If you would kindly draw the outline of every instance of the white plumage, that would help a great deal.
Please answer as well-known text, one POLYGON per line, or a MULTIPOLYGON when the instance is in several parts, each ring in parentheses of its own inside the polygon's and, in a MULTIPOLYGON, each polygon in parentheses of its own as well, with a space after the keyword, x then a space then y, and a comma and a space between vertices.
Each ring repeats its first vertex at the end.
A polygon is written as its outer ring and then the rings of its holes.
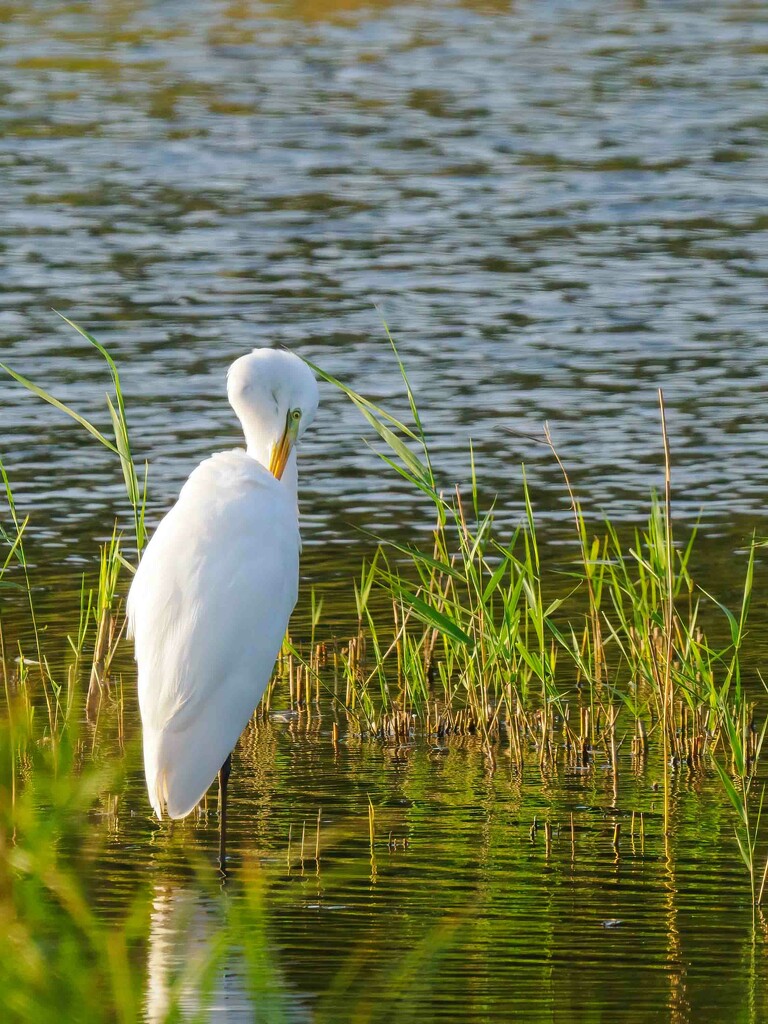
POLYGON ((300 542, 298 526, 296 457, 293 446, 315 415, 318 389, 311 371, 296 355, 263 348, 237 360, 228 373, 228 396, 244 428, 248 449, 221 452, 199 464, 183 487, 178 500, 159 525, 142 558, 128 596, 128 618, 135 641, 146 778, 150 801, 158 816, 184 817, 196 806, 227 759, 266 688, 297 597, 300 542))

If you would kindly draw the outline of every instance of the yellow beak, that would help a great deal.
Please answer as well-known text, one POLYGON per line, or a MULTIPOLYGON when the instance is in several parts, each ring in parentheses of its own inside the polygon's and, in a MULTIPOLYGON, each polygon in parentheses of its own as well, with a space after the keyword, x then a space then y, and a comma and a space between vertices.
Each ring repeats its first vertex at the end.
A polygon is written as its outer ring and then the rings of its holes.
POLYGON ((273 446, 270 459, 269 470, 277 479, 281 479, 291 451, 295 442, 298 432, 298 421, 294 420, 289 413, 283 433, 279 441, 273 446))

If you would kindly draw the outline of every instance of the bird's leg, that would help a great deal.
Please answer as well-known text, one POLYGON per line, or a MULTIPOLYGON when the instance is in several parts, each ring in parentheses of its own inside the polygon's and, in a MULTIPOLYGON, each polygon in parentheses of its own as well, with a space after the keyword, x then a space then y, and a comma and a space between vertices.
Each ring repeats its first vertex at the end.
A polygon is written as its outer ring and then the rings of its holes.
POLYGON ((220 831, 219 856, 219 864, 221 873, 226 876, 226 850, 227 828, 227 788, 231 770, 231 753, 225 761, 218 773, 219 789, 219 827, 220 831))

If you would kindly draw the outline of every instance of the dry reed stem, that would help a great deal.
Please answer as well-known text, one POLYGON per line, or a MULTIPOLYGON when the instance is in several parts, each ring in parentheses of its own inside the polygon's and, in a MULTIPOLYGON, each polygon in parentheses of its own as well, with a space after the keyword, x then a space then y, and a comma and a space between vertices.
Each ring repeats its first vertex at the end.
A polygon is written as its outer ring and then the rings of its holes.
POLYGON ((665 536, 667 584, 667 599, 665 612, 666 652, 664 671, 663 709, 664 721, 664 827, 665 835, 669 834, 669 738, 670 720, 672 709, 672 655, 674 608, 674 590, 672 544, 671 491, 671 460, 663 392, 660 387, 658 392, 664 455, 665 479, 665 536))

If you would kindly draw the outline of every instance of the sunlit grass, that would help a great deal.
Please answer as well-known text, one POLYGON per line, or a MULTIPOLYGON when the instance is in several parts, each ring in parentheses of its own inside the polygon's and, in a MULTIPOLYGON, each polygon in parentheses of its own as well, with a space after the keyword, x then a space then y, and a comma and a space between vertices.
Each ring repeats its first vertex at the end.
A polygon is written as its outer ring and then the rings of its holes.
MULTIPOLYGON (((630 747, 634 770, 664 777, 664 831, 669 832, 669 773, 685 770, 714 778, 733 814, 737 845, 748 874, 753 906, 762 902, 766 885, 760 771, 765 725, 756 724, 752 692, 741 671, 755 574, 755 539, 744 558, 742 597, 733 611, 697 584, 692 567, 698 531, 676 544, 670 508, 671 476, 664 497, 650 496, 647 523, 628 535, 608 521, 596 528, 584 511, 548 429, 541 438, 559 464, 574 518, 573 548, 567 569, 554 572, 545 564, 540 526, 524 470, 519 484, 523 515, 513 528, 498 525, 493 508, 482 508, 475 455, 468 480, 449 491, 440 488, 414 393, 394 345, 412 417, 406 424, 316 367, 318 374, 347 395, 372 428, 386 471, 398 473, 431 502, 432 532, 428 546, 382 543, 350 584, 348 604, 358 626, 351 636, 330 637, 324 626, 322 592, 311 592, 308 636, 287 641, 258 716, 280 703, 305 721, 322 709, 333 716, 333 746, 346 734, 398 747, 426 740, 441 747, 456 737, 477 744, 492 772, 503 758, 520 780, 530 765, 547 774, 562 765, 588 767, 604 756, 617 794, 621 745, 630 747)), ((0 626, 0 653, 4 690, 0 751, 0 982, 9 1020, 132 1020, 141 1018, 144 959, 151 914, 162 914, 161 901, 140 885, 120 922, 106 924, 91 906, 82 871, 72 865, 93 856, 87 818, 97 806, 105 815, 122 784, 119 760, 110 770, 89 756, 95 734, 84 732, 84 715, 98 730, 111 729, 120 750, 126 741, 122 689, 111 670, 123 636, 123 599, 131 569, 118 526, 100 552, 96 582, 82 584, 65 666, 49 658, 25 547, 30 521, 18 515, 11 480, 0 462, 7 504, 1 527, 0 587, 14 587, 24 598, 31 648, 0 626), (67 858, 58 852, 66 832, 67 858)), ((183 972, 164 989, 162 1019, 178 1019, 180 999, 191 1000, 202 1020, 222 953, 262 930, 263 881, 245 871, 247 893, 200 956, 194 978, 183 972)), ((107 399, 115 437, 109 438, 35 383, 10 370, 15 380, 71 417, 116 455, 124 478, 137 557, 144 545, 147 472, 140 482, 129 444, 127 415, 117 368, 99 342, 80 330, 106 361, 115 396, 107 399)), ((250 984, 281 1016, 282 985, 268 963, 249 954, 250 984)), ((369 797, 367 825, 372 862, 380 839, 375 806, 369 797)), ((316 834, 309 841, 320 870, 320 814, 316 834)), ((552 853, 552 825, 544 822, 547 857, 552 853)), ((662 428, 660 452, 669 445, 662 428)))

